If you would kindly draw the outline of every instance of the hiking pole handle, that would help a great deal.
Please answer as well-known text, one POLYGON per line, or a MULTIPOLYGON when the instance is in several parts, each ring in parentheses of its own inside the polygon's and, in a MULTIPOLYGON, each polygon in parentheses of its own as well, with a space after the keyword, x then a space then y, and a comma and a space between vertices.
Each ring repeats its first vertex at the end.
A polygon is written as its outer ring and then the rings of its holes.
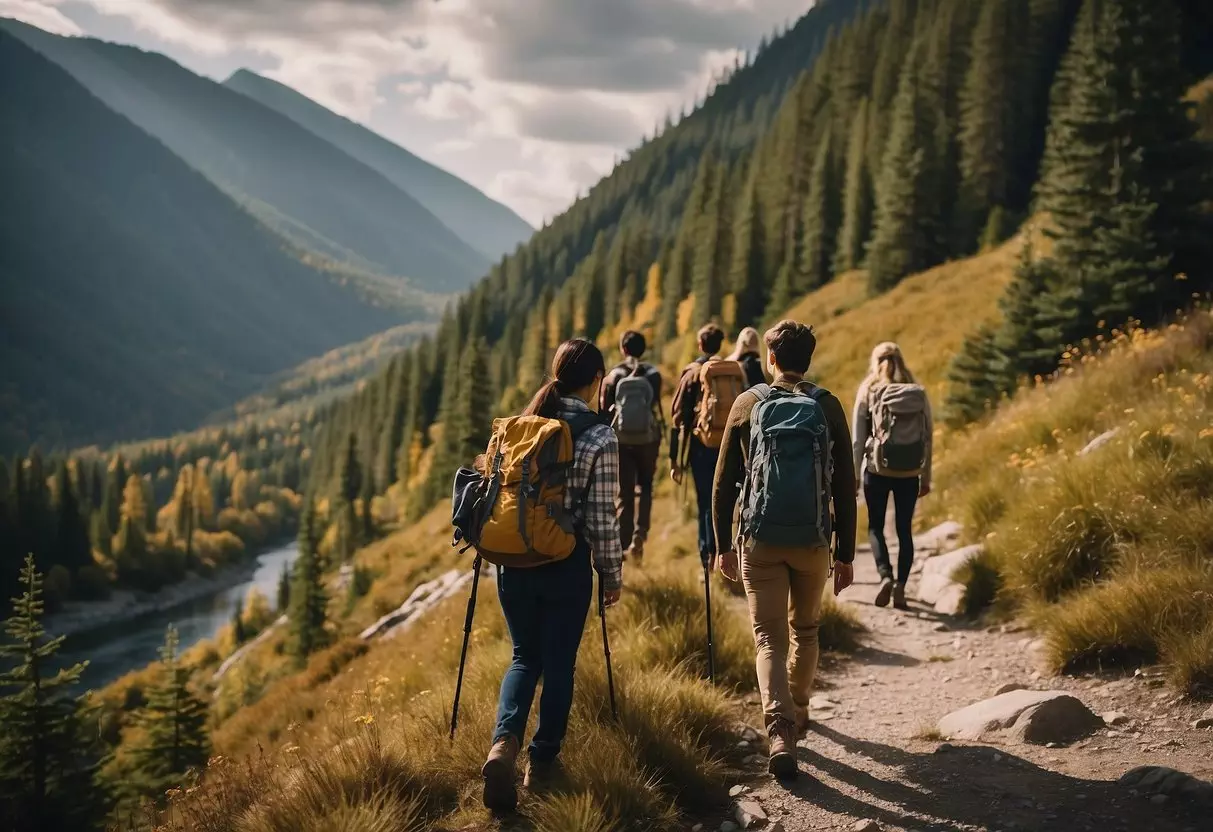
POLYGON ((618 716, 612 667, 611 656, 605 612, 606 608, 605 599, 605 586, 600 572, 598 582, 598 604, 603 640, 606 673, 612 718, 617 720, 618 716))
POLYGON ((479 586, 483 558, 478 554, 474 560, 472 586, 466 611, 460 660, 452 709, 449 739, 453 743, 456 733, 460 699, 465 670, 466 660, 470 639, 479 586))

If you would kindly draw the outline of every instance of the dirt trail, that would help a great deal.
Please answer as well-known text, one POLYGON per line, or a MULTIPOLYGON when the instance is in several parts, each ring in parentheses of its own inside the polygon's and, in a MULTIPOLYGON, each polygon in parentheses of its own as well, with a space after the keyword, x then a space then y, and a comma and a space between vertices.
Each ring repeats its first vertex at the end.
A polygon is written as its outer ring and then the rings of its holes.
MULTIPOLYGON (((1213 729, 1196 730, 1190 725, 1208 706, 1180 701, 1154 672, 1074 678, 1041 677, 1027 649, 1033 635, 1014 626, 987 628, 944 617, 913 601, 907 613, 873 606, 879 580, 867 546, 856 555, 856 584, 842 595, 869 628, 864 648, 851 657, 824 662, 816 693, 835 705, 813 708, 813 727, 799 747, 802 776, 788 788, 757 772, 742 800, 756 799, 787 832, 862 828, 861 820, 875 821, 874 830, 1137 830, 1208 832, 1213 829, 1213 812, 1196 810, 1172 800, 1133 795, 1115 779, 1138 765, 1164 765, 1213 781, 1213 729), (1119 710, 1130 717, 1128 725, 1106 729, 1074 745, 1057 748, 996 742, 944 742, 929 733, 942 715, 991 696, 1005 683, 1072 692, 1098 714, 1119 710)), ((704 830, 720 828, 725 816, 704 821, 704 830)))

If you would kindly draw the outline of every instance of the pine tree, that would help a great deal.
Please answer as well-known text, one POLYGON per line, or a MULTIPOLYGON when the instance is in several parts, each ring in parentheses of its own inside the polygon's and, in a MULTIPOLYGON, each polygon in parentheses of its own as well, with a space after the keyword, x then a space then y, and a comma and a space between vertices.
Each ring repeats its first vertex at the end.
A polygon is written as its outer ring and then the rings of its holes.
POLYGON ((827 132, 819 143, 810 175, 809 196, 804 211, 804 225, 801 252, 803 262, 801 268, 806 290, 824 285, 832 276, 832 265, 840 222, 841 200, 831 135, 827 132))
POLYGON ((91 547, 87 525, 66 463, 61 463, 56 477, 57 491, 57 522, 56 539, 58 556, 56 561, 74 572, 84 566, 92 564, 91 547))
POLYGON ((966 339, 959 354, 953 360, 948 371, 949 391, 946 410, 946 418, 949 425, 958 427, 976 420, 994 407, 1005 390, 999 373, 1000 357, 996 336, 997 330, 992 325, 986 324, 980 327, 966 339))
POLYGON ((119 527, 121 516, 121 508, 128 477, 124 460, 119 454, 113 460, 107 471, 103 510, 105 514, 108 527, 116 533, 119 527))
POLYGON ((355 506, 363 486, 363 472, 359 459, 357 437, 354 432, 347 433, 345 454, 339 476, 339 505, 340 515, 339 536, 341 543, 341 553, 343 561, 349 561, 353 554, 360 544, 360 531, 357 522, 355 506))
POLYGON ((147 691, 147 704, 135 714, 135 722, 142 730, 127 748, 134 773, 130 785, 139 794, 162 799, 168 789, 183 783, 191 771, 201 770, 207 763, 209 752, 209 740, 207 728, 208 712, 206 704, 189 689, 189 669, 181 664, 178 650, 179 640, 176 628, 171 625, 167 628, 164 644, 160 650, 159 679, 147 691))
POLYGON ((20 573, 21 595, 14 599, 13 616, 4 624, 8 640, 0 649, 0 690, 5 691, 0 700, 0 805, 4 805, 6 818, 16 832, 58 829, 99 829, 103 825, 107 799, 96 778, 101 755, 84 727, 92 714, 85 699, 71 697, 70 690, 78 683, 86 662, 61 670, 55 658, 65 639, 47 636, 43 628, 42 575, 36 570, 32 555, 27 557, 20 573))
POLYGON ((298 542, 299 552, 294 564, 293 578, 289 594, 290 609, 289 616, 290 633, 288 648, 298 667, 305 665, 308 656, 327 643, 325 625, 327 618, 327 595, 323 580, 324 563, 318 548, 320 532, 314 503, 309 499, 302 514, 298 542))
POLYGON ((1024 68, 1021 59, 1028 28, 1026 0, 988 0, 982 4, 971 45, 972 62, 966 77, 961 102, 960 147, 962 237, 973 247, 993 208, 1016 210, 1023 204, 1030 189, 1030 173, 1024 172, 1025 114, 1024 68))
POLYGON ((238 603, 233 612, 231 624, 233 641, 236 646, 243 644, 246 639, 242 611, 238 603))
POLYGON ((936 135, 937 119, 936 103, 917 75, 921 42, 908 57, 894 107, 892 131, 877 190, 876 225, 868 253, 869 284, 874 293, 886 291, 906 276, 936 264, 941 250, 939 220, 938 167, 936 135))
POLYGON ((360 536, 364 545, 375 539, 375 527, 372 509, 373 497, 373 486, 369 477, 364 477, 362 490, 359 498, 360 512, 360 536))
POLYGON ((848 142, 842 225, 838 237, 833 270, 838 273, 860 267, 864 260, 865 246, 870 234, 873 220, 874 198, 872 175, 868 162, 867 146, 868 142, 869 103, 866 97, 860 100, 853 119, 848 142))
POLYGON ((277 611, 281 614, 285 614, 288 610, 290 601, 291 573, 289 566, 284 562, 277 589, 276 604, 277 611))
POLYGON ((763 228, 760 204, 758 199, 756 178, 752 173, 746 185, 733 227, 732 262, 730 270, 730 286, 735 298, 735 326, 740 327, 758 325, 766 305, 765 287, 767 278, 763 256, 763 228))
POLYGON ((149 560, 148 530, 146 525, 147 505, 142 478, 135 474, 130 474, 123 492, 120 520, 113 544, 113 553, 119 582, 141 585, 145 577, 144 572, 149 560))
POLYGON ((728 230, 730 208, 727 191, 727 171, 724 165, 713 164, 711 168, 707 200, 696 231, 696 242, 691 285, 695 298, 694 320, 700 322, 711 320, 719 317, 730 264, 728 248, 730 241, 728 230))

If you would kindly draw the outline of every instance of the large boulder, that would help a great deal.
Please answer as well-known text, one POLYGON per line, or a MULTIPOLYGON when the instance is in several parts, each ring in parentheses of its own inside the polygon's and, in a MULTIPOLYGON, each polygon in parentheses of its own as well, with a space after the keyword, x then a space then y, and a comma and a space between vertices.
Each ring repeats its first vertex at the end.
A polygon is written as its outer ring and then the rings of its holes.
POLYGON ((938 552, 947 550, 957 542, 960 538, 963 528, 959 523, 950 520, 915 535, 915 550, 938 552))
POLYGON ((1161 766, 1141 766, 1130 770, 1117 781, 1123 786, 1147 795, 1161 795, 1207 807, 1213 807, 1213 783, 1205 782, 1183 772, 1161 766))
POLYGON ((952 576, 958 569, 980 554, 984 547, 980 544, 973 544, 951 552, 926 559, 917 592, 918 600, 924 603, 934 605, 956 584, 952 576))
POLYGON ((1074 696, 1056 691, 1015 690, 973 704, 945 716, 938 722, 938 731, 950 739, 978 740, 995 733, 1005 731, 1012 739, 1033 744, 1068 743, 1089 735, 1103 725, 1103 721, 1074 696))

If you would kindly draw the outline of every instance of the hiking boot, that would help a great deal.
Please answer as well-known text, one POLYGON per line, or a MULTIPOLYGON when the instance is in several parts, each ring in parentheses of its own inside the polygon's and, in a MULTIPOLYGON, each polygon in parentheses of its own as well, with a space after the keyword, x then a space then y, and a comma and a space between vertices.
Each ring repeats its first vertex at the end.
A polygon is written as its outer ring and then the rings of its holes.
POLYGON ((512 736, 508 736, 495 742, 482 769, 482 775, 484 779, 483 804, 489 810, 495 812, 513 812, 517 806, 516 775, 516 762, 519 751, 519 740, 512 736))
POLYGON ((893 594, 893 608, 900 610, 908 610, 909 608, 906 598, 905 586, 899 583, 894 587, 893 594))
POLYGON ((894 592, 895 584, 893 580, 889 578, 883 579, 879 590, 874 602, 877 607, 886 607, 889 603, 890 599, 894 592))
POLYGON ((794 705, 794 722, 797 736, 802 738, 807 734, 810 722, 810 714, 808 706, 794 705))
POLYGON ((795 725, 789 720, 782 718, 778 718, 769 726, 768 731, 770 740, 769 763, 769 772, 778 779, 782 780, 793 779, 798 775, 798 768, 795 753, 796 746, 795 725))
POLYGON ((537 794, 551 791, 559 782, 563 775, 563 767, 558 758, 550 760, 537 760, 529 758, 524 774, 523 787, 530 791, 537 794))

